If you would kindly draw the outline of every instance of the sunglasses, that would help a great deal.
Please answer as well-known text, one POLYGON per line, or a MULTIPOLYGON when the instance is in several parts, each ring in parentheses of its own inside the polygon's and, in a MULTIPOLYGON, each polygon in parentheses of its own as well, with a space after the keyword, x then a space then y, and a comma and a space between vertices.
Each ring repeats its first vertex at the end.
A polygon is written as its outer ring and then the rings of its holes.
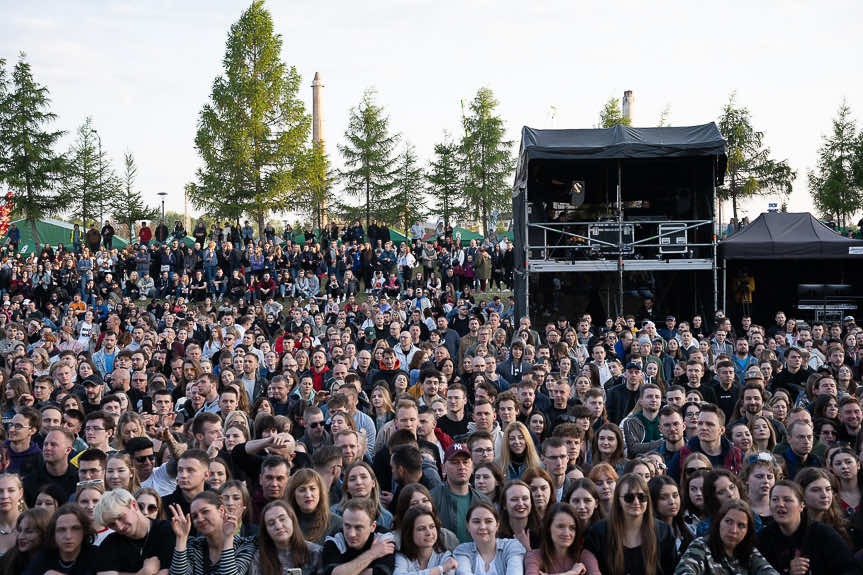
POLYGON ((708 469, 705 467, 688 467, 684 470, 686 475, 690 475, 698 471, 704 469, 708 469))
POLYGON ((157 513, 159 508, 156 504, 143 504, 139 503, 138 505, 142 512, 147 513, 157 513))
POLYGON ((136 456, 135 459, 137 462, 142 464, 147 462, 150 461, 154 461, 156 460, 156 456, 155 454, 152 454, 148 455, 136 456))
POLYGON ((648 498, 647 494, 643 493, 639 493, 635 494, 631 493, 628 493, 622 496, 623 500, 628 504, 633 503, 637 498, 640 503, 646 503, 648 498))
POLYGON ((324 425, 324 422, 320 421, 322 422, 311 422, 307 425, 311 428, 316 428, 320 427, 324 425))

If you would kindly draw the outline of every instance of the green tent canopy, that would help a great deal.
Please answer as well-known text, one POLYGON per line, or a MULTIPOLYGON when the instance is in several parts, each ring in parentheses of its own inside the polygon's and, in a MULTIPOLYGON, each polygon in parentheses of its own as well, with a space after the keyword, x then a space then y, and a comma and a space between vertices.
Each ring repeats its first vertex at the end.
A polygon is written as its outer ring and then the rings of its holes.
POLYGON ((463 244, 467 243, 471 240, 476 240, 480 243, 484 238, 481 234, 477 233, 465 228, 460 227, 456 227, 453 229, 454 233, 454 237, 459 233, 463 244))
MULTIPOLYGON (((45 218, 36 221, 36 225, 40 246, 48 244, 55 247, 62 244, 71 250, 73 224, 60 220, 49 218, 45 218)), ((27 256, 35 250, 35 244, 33 240, 31 224, 25 218, 9 222, 16 225, 20 232, 19 253, 27 256)), ((117 248, 124 248, 128 242, 125 238, 114 235, 113 246, 117 248)), ((86 233, 86 229, 82 229, 82 233, 86 233)))

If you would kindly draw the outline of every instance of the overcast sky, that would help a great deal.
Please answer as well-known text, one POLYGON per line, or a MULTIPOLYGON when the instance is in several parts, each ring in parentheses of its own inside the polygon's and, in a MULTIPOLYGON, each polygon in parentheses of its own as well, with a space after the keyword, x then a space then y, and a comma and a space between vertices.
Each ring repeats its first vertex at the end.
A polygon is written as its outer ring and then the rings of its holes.
MULTIPOLYGON (((482 85, 492 89, 500 102, 500 110, 516 151, 521 127, 578 128, 595 126, 602 103, 628 89, 635 91, 635 126, 654 126, 667 105, 672 126, 714 122, 732 91, 750 110, 756 128, 764 132, 775 158, 787 158, 798 174, 790 204, 796 212, 810 207, 805 172, 813 167, 818 146, 844 96, 858 119, 863 108, 863 41, 858 29, 863 11, 860 2, 738 1, 721 2, 615 2, 452 0, 402 0, 342 1, 272 0, 266 4, 283 39, 282 58, 303 76, 302 97, 311 113, 311 80, 318 71, 324 80, 324 135, 332 161, 338 163, 336 144, 342 140, 350 107, 358 103, 365 88, 374 87, 390 118, 391 128, 413 143, 425 161, 445 130, 458 135, 461 99, 469 100, 482 85)), ((50 89, 58 128, 69 131, 64 149, 86 116, 91 115, 105 147, 119 168, 124 151, 134 152, 139 166, 139 186, 150 203, 157 204, 157 191, 169 192, 168 209, 183 211, 182 191, 199 163, 193 144, 199 110, 208 98, 213 80, 220 73, 228 30, 249 4, 229 0, 47 1, 0 0, 0 57, 14 63, 20 50, 26 52, 37 80, 50 89)), ((749 204, 750 217, 767 208, 767 199, 749 204)))

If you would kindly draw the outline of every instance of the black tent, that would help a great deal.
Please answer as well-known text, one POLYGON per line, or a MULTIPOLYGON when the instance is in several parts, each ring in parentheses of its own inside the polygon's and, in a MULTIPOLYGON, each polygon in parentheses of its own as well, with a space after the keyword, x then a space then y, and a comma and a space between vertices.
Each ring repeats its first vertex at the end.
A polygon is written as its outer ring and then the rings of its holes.
POLYGON ((812 311, 796 310, 799 300, 798 286, 805 284, 850 284, 855 295, 863 290, 863 267, 859 264, 863 256, 863 241, 844 237, 824 225, 809 213, 764 213, 742 230, 719 244, 719 253, 723 261, 725 284, 723 301, 732 315, 739 316, 741 309, 734 309, 736 286, 742 276, 751 276, 755 282, 752 311, 753 321, 770 323, 776 310, 781 309, 798 317, 808 317, 812 311))
POLYGON ((863 258, 863 240, 852 239, 841 236, 823 224, 809 213, 764 213, 742 230, 719 244, 720 255, 725 259, 849 259, 863 258))

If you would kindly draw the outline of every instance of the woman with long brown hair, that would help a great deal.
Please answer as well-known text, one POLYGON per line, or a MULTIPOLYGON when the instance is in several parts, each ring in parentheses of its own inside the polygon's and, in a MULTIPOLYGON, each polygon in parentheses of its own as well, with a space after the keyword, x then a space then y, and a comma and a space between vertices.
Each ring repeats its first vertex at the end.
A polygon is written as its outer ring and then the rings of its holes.
POLYGON ((322 546, 306 540, 296 515, 290 504, 284 500, 279 499, 270 502, 263 508, 258 533, 258 550, 249 570, 249 575, 281 575, 287 570, 300 568, 302 575, 312 575, 320 570, 322 546))
POLYGON ((0 561, 0 573, 8 574, 23 573, 35 556, 46 544, 48 540, 51 515, 45 508, 35 508, 23 512, 18 517, 13 532, 15 536, 15 545, 4 553, 0 561))
POLYGON ((629 474, 620 478, 616 486, 609 518, 592 525, 585 536, 582 560, 589 575, 626 573, 632 575, 672 575, 678 557, 672 532, 669 526, 654 517, 647 484, 640 475, 629 474))
POLYGON ((400 575, 427 573, 431 574, 436 566, 442 573, 455 570, 458 566, 458 562, 452 557, 452 552, 445 547, 441 535, 442 524, 435 511, 421 506, 417 506, 408 510, 403 518, 400 530, 402 535, 400 548, 395 557, 395 574, 400 575))
POLYGON ((564 574, 576 574, 584 571, 584 567, 581 563, 581 552, 583 533, 583 527, 574 508, 570 504, 556 503, 549 507, 542 524, 542 540, 539 548, 528 552, 525 557, 525 575, 536 575, 552 573, 564 574))
POLYGON ((812 521, 819 521, 830 526, 839 533, 846 542, 851 543, 847 527, 846 517, 842 512, 838 499, 839 485, 838 481, 834 475, 822 468, 807 467, 800 470, 793 480, 803 489, 807 517, 812 521))
POLYGON ((498 504, 500 512, 500 521, 498 531, 498 537, 508 539, 517 539, 528 550, 538 548, 540 543, 540 535, 539 531, 541 519, 532 502, 530 486, 518 478, 507 482, 502 491, 498 504))
POLYGON ((342 522, 340 517, 329 510, 329 503, 328 492, 320 475, 312 469, 303 468, 293 474, 286 488, 284 498, 293 508, 306 539, 314 543, 322 544, 327 536, 332 535, 341 530, 342 522))

